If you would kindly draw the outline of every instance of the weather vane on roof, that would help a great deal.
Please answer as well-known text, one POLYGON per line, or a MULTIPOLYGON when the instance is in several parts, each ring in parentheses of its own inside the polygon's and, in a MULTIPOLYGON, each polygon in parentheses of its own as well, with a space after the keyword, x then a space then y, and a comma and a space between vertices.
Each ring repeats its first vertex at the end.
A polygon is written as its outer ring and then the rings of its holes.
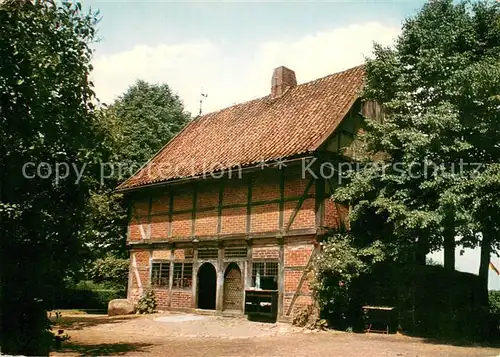
POLYGON ((203 93, 203 86, 201 89, 200 95, 200 99, 199 103, 200 101, 199 115, 203 114, 202 113, 202 109, 203 99, 209 96, 207 95, 209 94, 203 93))

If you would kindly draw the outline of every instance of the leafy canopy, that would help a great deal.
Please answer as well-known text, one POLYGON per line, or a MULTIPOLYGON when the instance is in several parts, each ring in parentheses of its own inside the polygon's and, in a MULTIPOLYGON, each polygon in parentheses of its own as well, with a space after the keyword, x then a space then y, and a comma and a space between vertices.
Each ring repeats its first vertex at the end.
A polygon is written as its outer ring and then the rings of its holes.
POLYGON ((445 234, 454 238, 455 233, 461 233, 464 245, 477 245, 477 235, 470 231, 472 218, 469 206, 464 204, 471 191, 466 188, 494 162, 499 159, 499 100, 498 91, 500 60, 500 5, 491 2, 463 3, 456 4, 449 0, 435 0, 427 3, 416 16, 407 20, 393 47, 374 46, 374 59, 367 60, 365 99, 377 101, 383 106, 385 115, 381 121, 367 120, 368 128, 365 137, 369 151, 367 161, 376 159, 376 165, 369 165, 352 175, 350 184, 336 191, 336 199, 350 202, 353 208, 352 213, 353 231, 358 231, 369 240, 383 239, 389 252, 395 259, 410 259, 418 248, 424 253, 442 247, 445 234))
MULTIPOLYGON (((103 258, 107 262, 106 256, 111 253, 117 258, 124 258, 128 255, 125 245, 125 240, 127 221, 127 209, 122 195, 113 192, 119 182, 127 178, 146 162, 180 131, 190 121, 190 115, 184 109, 183 103, 167 84, 152 84, 139 80, 132 86, 108 108, 104 108, 98 112, 101 124, 109 135, 109 146, 112 153, 109 165, 102 166, 104 177, 99 188, 93 191, 86 205, 85 228, 82 232, 82 237, 90 251, 88 252, 91 266, 96 258, 103 258)), ((96 269, 102 264, 98 264, 89 269, 96 269)))
POLYGON ((116 149, 117 159, 123 161, 129 161, 143 164, 148 160, 180 131, 190 119, 190 114, 185 111, 182 102, 167 84, 151 84, 139 79, 135 84, 130 87, 117 101, 110 106, 110 114, 115 116, 117 146, 116 149))
POLYGON ((98 161, 107 160, 109 152, 103 146, 107 135, 95 117, 94 94, 89 80, 91 53, 89 44, 94 41, 97 15, 91 12, 83 14, 80 4, 50 1, 8 1, 0 3, 0 138, 0 218, 1 326, 1 351, 10 354, 44 355, 48 353, 49 339, 47 320, 44 312, 63 283, 63 277, 78 269, 81 246, 77 236, 83 225, 83 207, 91 189, 97 184, 98 161), (70 169, 65 179, 57 180, 54 175, 55 163, 67 163, 70 169), (81 178, 74 169, 85 173, 81 178))

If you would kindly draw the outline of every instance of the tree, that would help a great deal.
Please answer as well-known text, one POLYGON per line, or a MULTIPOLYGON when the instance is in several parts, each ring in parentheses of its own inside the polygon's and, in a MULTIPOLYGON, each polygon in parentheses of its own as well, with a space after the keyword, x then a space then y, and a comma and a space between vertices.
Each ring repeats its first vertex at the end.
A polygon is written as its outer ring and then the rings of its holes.
POLYGON ((150 84, 139 79, 135 84, 130 87, 116 102, 111 105, 110 110, 116 121, 117 149, 118 159, 141 165, 147 161, 183 128, 190 119, 190 114, 185 111, 182 101, 172 91, 167 84, 150 84))
POLYGON ((471 161, 475 162, 478 169, 469 181, 453 189, 460 199, 460 203, 463 207, 467 207, 470 217, 469 224, 463 231, 464 243, 469 246, 481 246, 479 273, 483 286, 483 299, 487 299, 488 276, 491 253, 498 250, 500 242, 500 224, 498 220, 500 196, 500 167, 498 163, 500 156, 500 148, 498 144, 500 140, 500 96, 499 92, 500 84, 500 5, 495 8, 478 8, 477 13, 479 18, 477 27, 481 29, 484 34, 481 39, 481 43, 492 42, 496 44, 483 54, 482 60, 469 67, 457 76, 456 84, 460 100, 458 101, 461 112, 466 113, 465 118, 469 124, 465 135, 473 148, 470 153, 471 161), (492 26, 496 21, 497 27, 492 26))
POLYGON ((127 254, 125 237, 127 224, 127 211, 122 195, 113 192, 119 182, 127 178, 145 163, 180 131, 190 121, 190 114, 185 111, 182 101, 172 91, 167 84, 152 84, 139 80, 132 86, 115 102, 108 108, 103 108, 99 113, 99 120, 109 134, 109 145, 112 149, 112 162, 103 165, 103 174, 101 186, 93 191, 86 205, 85 227, 82 233, 82 239, 86 242, 88 249, 88 260, 90 272, 101 269, 103 264, 112 260, 105 259, 110 253, 116 258, 126 258, 127 254), (96 266, 95 259, 104 259, 99 261, 96 266))
POLYGON ((371 226, 371 236, 383 238, 390 253, 397 258, 413 256, 421 263, 425 263, 425 256, 429 251, 445 247, 445 268, 454 270, 455 236, 461 235, 461 245, 474 246, 478 244, 477 224, 464 203, 471 193, 465 190, 479 171, 472 163, 482 163, 481 172, 498 158, 498 96, 494 96, 499 64, 500 38, 499 4, 488 2, 454 4, 451 0, 436 0, 427 3, 416 16, 406 21, 401 34, 393 47, 375 46, 375 59, 367 61, 365 99, 377 101, 384 107, 385 115, 382 122, 369 121, 365 137, 371 154, 379 153, 377 165, 369 165, 353 175, 351 183, 335 192, 338 199, 350 202, 353 207, 352 217, 354 229, 363 222, 379 222, 371 226))
POLYGON ((487 295, 489 265, 492 252, 500 250, 500 225, 498 218, 500 215, 500 165, 496 164, 492 164, 483 172, 478 175, 458 189, 465 193, 462 199, 462 203, 468 207, 471 217, 471 224, 469 228, 473 239, 479 240, 481 249, 479 271, 479 276, 481 280, 483 288, 483 299, 487 299, 487 295))
POLYGON ((53 1, 11 1, 0 4, 0 137, 0 221, 1 322, 1 347, 4 354, 47 355, 50 347, 51 337, 45 309, 49 307, 51 299, 62 286, 64 276, 77 269, 78 258, 81 248, 77 233, 82 229, 83 209, 90 190, 97 182, 98 162, 107 160, 107 150, 103 145, 107 135, 95 118, 94 96, 89 79, 91 52, 88 45, 94 40, 97 15, 91 12, 84 14, 79 3, 57 3, 53 1))
POLYGON ((129 268, 129 259, 121 259, 109 254, 103 258, 100 258, 95 261, 90 273, 90 277, 93 282, 105 284, 107 286, 118 290, 123 291, 127 288, 127 280, 129 268))

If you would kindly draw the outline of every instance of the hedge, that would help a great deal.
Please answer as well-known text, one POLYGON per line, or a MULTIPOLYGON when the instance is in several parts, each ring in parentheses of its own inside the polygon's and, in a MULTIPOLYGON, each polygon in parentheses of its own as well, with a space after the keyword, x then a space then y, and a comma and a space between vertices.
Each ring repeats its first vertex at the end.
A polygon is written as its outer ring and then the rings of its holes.
POLYGON ((475 275, 456 271, 450 273, 440 266, 409 266, 393 264, 382 264, 374 269, 372 273, 361 277, 357 283, 352 298, 359 304, 394 306, 397 311, 400 328, 407 333, 428 337, 445 337, 474 338, 485 334, 487 328, 485 322, 488 317, 488 307, 482 304, 479 278, 475 275))
POLYGON ((60 293, 54 297, 53 309, 96 309, 103 310, 107 309, 108 303, 109 301, 114 299, 125 298, 126 295, 124 291, 120 291, 111 289, 89 289, 67 288, 60 293))

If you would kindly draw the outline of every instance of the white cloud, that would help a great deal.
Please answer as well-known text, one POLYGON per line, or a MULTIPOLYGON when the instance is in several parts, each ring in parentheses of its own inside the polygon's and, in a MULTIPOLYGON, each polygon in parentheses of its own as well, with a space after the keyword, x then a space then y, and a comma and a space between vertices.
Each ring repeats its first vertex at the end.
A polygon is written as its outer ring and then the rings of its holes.
POLYGON ((373 41, 389 45, 401 30, 397 28, 371 22, 327 30, 285 41, 269 41, 237 53, 231 48, 204 39, 182 44, 151 46, 139 45, 130 50, 101 57, 98 53, 93 63, 95 69, 93 75, 97 96, 103 101, 108 103, 121 94, 138 78, 155 83, 167 83, 183 99, 187 109, 194 114, 198 112, 201 86, 208 95, 204 102, 203 112, 215 110, 237 103, 265 95, 269 92, 273 67, 284 65, 294 70, 300 83, 312 80, 362 63, 365 55, 371 55, 373 41))

